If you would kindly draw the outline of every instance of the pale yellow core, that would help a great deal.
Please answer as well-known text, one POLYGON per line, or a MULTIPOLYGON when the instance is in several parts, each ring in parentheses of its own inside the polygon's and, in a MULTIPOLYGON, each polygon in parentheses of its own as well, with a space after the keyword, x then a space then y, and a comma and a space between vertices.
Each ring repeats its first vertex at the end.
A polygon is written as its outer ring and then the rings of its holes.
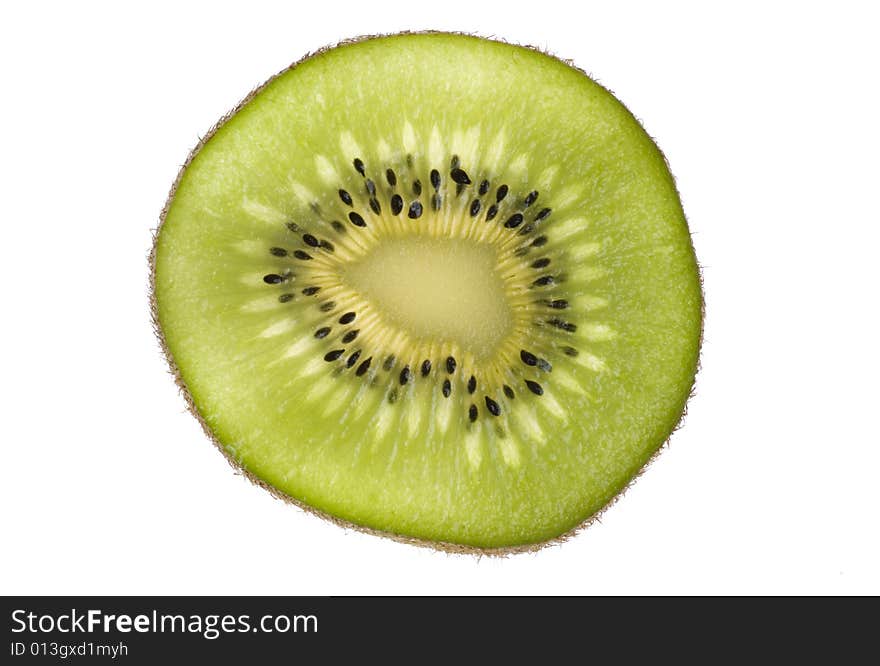
POLYGON ((345 266, 342 278, 352 289, 366 297, 386 321, 401 328, 414 337, 428 343, 454 342, 478 358, 488 358, 513 328, 513 313, 499 272, 497 252, 492 245, 471 240, 440 238, 414 235, 405 237, 384 238, 361 258, 345 266))

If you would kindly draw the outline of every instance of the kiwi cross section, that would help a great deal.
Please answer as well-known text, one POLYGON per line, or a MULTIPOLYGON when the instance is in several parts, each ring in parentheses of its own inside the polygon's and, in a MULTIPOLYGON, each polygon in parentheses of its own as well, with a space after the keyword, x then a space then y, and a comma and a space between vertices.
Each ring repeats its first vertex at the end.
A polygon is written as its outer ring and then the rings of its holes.
POLYGON ((618 496, 661 448, 681 419, 696 374, 702 327, 701 279, 677 191, 662 153, 626 108, 579 69, 536 50, 464 35, 429 33, 361 39, 315 53, 255 90, 199 144, 182 170, 166 205, 151 257, 153 315, 160 341, 189 405, 213 441, 236 467, 272 492, 331 520, 383 535, 457 552, 502 553, 537 548, 585 525, 618 496))

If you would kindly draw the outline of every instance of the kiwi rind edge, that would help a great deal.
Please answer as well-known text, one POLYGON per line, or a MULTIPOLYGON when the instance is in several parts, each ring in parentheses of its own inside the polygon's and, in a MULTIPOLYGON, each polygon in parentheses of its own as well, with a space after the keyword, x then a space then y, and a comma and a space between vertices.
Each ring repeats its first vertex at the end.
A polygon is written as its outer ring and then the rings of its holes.
MULTIPOLYGON (((687 415, 687 406, 695 394, 696 378, 699 373, 705 320, 705 297, 702 265, 696 264, 700 288, 700 331, 697 349, 697 362, 693 381, 679 419, 667 438, 622 488, 599 509, 581 522, 560 535, 544 541, 503 547, 485 547, 419 538, 376 529, 345 520, 309 505, 281 491, 249 471, 227 450, 200 413, 169 349, 159 321, 156 293, 156 257, 159 234, 183 176, 191 163, 216 132, 221 128, 267 86, 280 76, 312 58, 335 48, 377 38, 401 35, 422 35, 439 34, 467 36, 526 48, 555 59, 588 77, 612 95, 611 91, 570 60, 561 58, 539 47, 512 43, 497 37, 485 37, 479 34, 456 31, 425 30, 362 35, 342 40, 307 53, 297 61, 281 70, 253 89, 237 104, 214 124, 190 152, 177 174, 160 214, 158 226, 153 230, 151 248, 148 255, 149 273, 149 304, 152 327, 168 367, 189 411, 201 425, 203 431, 235 471, 276 498, 340 527, 414 546, 430 549, 450 554, 501 557, 517 554, 536 552, 550 546, 562 544, 596 522, 601 522, 602 515, 617 502, 669 445, 672 436, 682 425, 687 415)), ((680 195, 665 155, 657 145, 679 199, 680 195)), ((643 125, 622 102, 624 108, 644 130, 643 125)))

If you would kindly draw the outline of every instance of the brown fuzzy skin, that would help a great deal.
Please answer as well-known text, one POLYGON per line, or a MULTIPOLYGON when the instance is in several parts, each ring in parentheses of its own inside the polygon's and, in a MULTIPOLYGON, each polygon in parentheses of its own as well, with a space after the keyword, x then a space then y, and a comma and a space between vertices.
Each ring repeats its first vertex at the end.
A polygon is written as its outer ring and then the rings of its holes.
MULTIPOLYGON (((303 58, 280 71, 254 89, 216 123, 191 151, 176 177, 160 215, 158 227, 154 230, 152 246, 149 253, 149 300, 152 326, 170 371, 185 401, 188 410, 199 422, 204 432, 235 470, 256 485, 266 490, 275 498, 296 506, 304 511, 341 527, 411 545, 457 555, 504 557, 515 554, 536 552, 547 547, 564 543, 595 522, 601 522, 601 515, 616 503, 668 446, 672 434, 680 428, 687 413, 687 403, 694 396, 696 375, 700 368, 699 357, 693 385, 679 420, 667 439, 622 489, 601 508, 583 521, 557 537, 540 542, 503 547, 482 547, 456 543, 423 539, 375 529, 344 520, 315 508, 275 488, 246 469, 227 451, 198 410, 167 345, 159 320, 156 296, 156 256, 159 234, 182 177, 194 158, 220 128, 233 117, 255 96, 275 79, 313 57, 335 48, 375 38, 393 36, 387 35, 364 35, 344 40, 306 54, 303 58)), ((455 34, 504 43, 510 43, 494 37, 488 38, 462 32, 428 31, 407 31, 394 34, 455 34)), ((698 266, 701 289, 701 325, 698 349, 702 350, 705 316, 705 302, 702 269, 698 266)), ((571 60, 563 59, 531 45, 519 45, 561 61, 568 66, 591 78, 585 71, 575 66, 571 60)), ((661 151, 664 161, 668 167, 668 162, 661 151)))

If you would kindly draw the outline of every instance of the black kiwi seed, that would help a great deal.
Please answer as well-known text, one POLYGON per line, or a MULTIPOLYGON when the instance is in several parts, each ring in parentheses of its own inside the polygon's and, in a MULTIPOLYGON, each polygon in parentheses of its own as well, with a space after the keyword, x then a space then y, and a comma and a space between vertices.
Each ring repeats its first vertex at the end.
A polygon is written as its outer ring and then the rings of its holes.
POLYGON ((488 396, 485 396, 485 401, 487 408, 491 414, 495 416, 499 416, 501 412, 499 405, 493 399, 488 396))
POLYGON ((386 171, 386 179, 390 187, 395 187, 397 183, 397 178, 395 172, 389 167, 386 171))
POLYGON ((496 204, 492 204, 487 211, 486 218, 486 222, 493 220, 496 216, 498 212, 498 208, 496 204))
POLYGON ((470 209, 470 215, 475 218, 479 213, 481 206, 481 201, 478 199, 474 199, 471 204, 470 209))
POLYGON ((354 321, 356 317, 356 312, 351 311, 344 314, 338 320, 340 324, 346 325, 354 321))
POLYGON ((356 376, 361 376, 366 373, 370 366, 371 365, 372 357, 369 357, 360 364, 356 371, 356 376))
POLYGON ((532 268, 539 269, 546 267, 550 264, 550 259, 545 257, 534 261, 531 265, 532 268))
POLYGON ((445 379, 442 386, 442 393, 444 397, 448 398, 451 393, 451 383, 449 379, 445 379))
POLYGON ((312 235, 307 233, 303 235, 303 241, 308 245, 312 247, 317 247, 320 243, 317 238, 312 235))
POLYGON ((446 360, 446 369, 448 374, 453 374, 456 368, 456 361, 454 357, 450 356, 446 360))
POLYGON ((411 219, 415 219, 419 218, 422 214, 423 210, 422 204, 418 201, 413 201, 409 207, 408 216, 411 219))
POLYGON ((530 352, 525 350, 521 350, 520 355, 522 362, 529 366, 533 366, 537 365, 538 360, 536 356, 530 352))
POLYGON ((475 404, 471 404, 468 412, 469 418, 471 422, 475 422, 478 416, 478 410, 475 404))
POLYGON ((544 391, 540 384, 531 380, 525 380, 525 384, 531 392, 538 396, 542 395, 544 391))
POLYGON ((366 223, 361 215, 356 212, 350 212, 348 217, 353 225, 360 227, 367 227, 366 223))
POLYGON ((514 255, 518 257, 522 257, 529 253, 529 247, 525 246, 517 248, 514 252, 514 255))
POLYGON ((339 189, 338 193, 341 200, 348 206, 352 206, 353 202, 351 195, 347 191, 343 189, 339 189))
POLYGON ((453 181, 458 184, 465 185, 471 184, 471 181, 467 173, 460 168, 456 167, 451 170, 450 175, 453 181))
POLYGON ((393 215, 398 215, 402 211, 403 207, 403 198, 398 194, 394 194, 391 199, 391 207, 393 215))
POLYGON ((343 224, 338 221, 333 221, 332 220, 331 225, 336 232, 341 234, 346 232, 345 226, 343 224))
POLYGON ((496 193, 496 201, 499 203, 507 196, 509 189, 507 185, 503 183, 498 189, 496 193))
POLYGON ((294 299, 294 294, 290 293, 280 294, 278 301, 282 303, 286 303, 294 299))
POLYGON ((295 250, 294 253, 294 257, 300 260, 310 260, 313 258, 307 252, 300 250, 295 250))
POLYGON ((389 393, 388 397, 388 401, 390 404, 394 404, 397 400, 398 394, 396 389, 392 389, 389 393))
POLYGON ((539 195, 538 191, 531 191, 526 197, 523 204, 527 207, 531 206, 537 199, 539 195))
POLYGON ((535 229, 534 225, 530 223, 522 227, 518 233, 520 236, 524 236, 530 234, 535 229))
POLYGON ((413 184, 412 188, 415 195, 418 196, 421 194, 422 190, 422 186, 420 180, 416 179, 413 183, 413 184))
POLYGON ((537 279, 532 283, 531 287, 541 287, 545 286, 552 285, 555 281, 553 276, 548 275, 537 279))
POLYGON ((353 162, 354 167, 361 176, 365 176, 365 172, 364 165, 363 161, 359 158, 355 158, 353 162))
POLYGON ((381 212, 381 207, 378 200, 374 197, 370 197, 369 203, 371 210, 378 216, 381 212))
POLYGON ((541 370, 548 373, 552 371, 552 366, 546 359, 540 358, 537 361, 537 367, 541 370))
POLYGON ((333 301, 328 301, 320 305, 320 310, 323 312, 330 312, 336 307, 336 303, 333 301))
POLYGON ((359 329, 355 329, 357 330, 352 330, 347 332, 342 338, 342 342, 345 344, 349 344, 356 339, 359 333, 359 329))
POLYGON ((437 190, 439 189, 441 182, 441 177, 439 171, 436 169, 432 169, 430 173, 430 181, 434 189, 437 190))
POLYGON ((318 339, 322 339, 326 337, 331 331, 331 327, 322 327, 315 331, 314 337, 318 339))
POLYGON ((579 353, 577 349, 569 346, 563 346, 562 349, 563 353, 571 357, 576 357, 579 353))
POLYGON ((263 277, 263 281, 267 284, 278 284, 282 282, 284 278, 280 275, 276 274, 268 274, 263 277))
POLYGON ((509 386, 505 384, 503 387, 503 391, 507 398, 511 400, 515 398, 515 394, 512 388, 509 386))
POLYGON ((387 357, 383 363, 383 369, 386 371, 390 371, 394 364, 395 360, 395 356, 392 354, 387 357))
POLYGON ((544 208, 535 216, 535 221, 541 221, 550 215, 552 209, 548 208, 544 208))
POLYGON ((322 288, 314 286, 310 286, 303 289, 301 293, 304 295, 309 296, 316 294, 322 288))
POLYGON ((478 191, 481 196, 485 195, 489 191, 490 184, 488 180, 484 180, 480 183, 478 191))
POLYGON ((288 222, 286 225, 289 230, 294 233, 298 233, 301 229, 300 228, 296 223, 292 222, 288 222))
POLYGON ((279 257, 283 257, 287 256, 287 250, 283 248, 277 247, 270 248, 270 253, 274 256, 279 257))
POLYGON ((376 189, 374 181, 370 179, 366 179, 365 183, 366 191, 370 197, 375 197, 376 189))
POLYGON ((345 349, 338 349, 329 352, 323 356, 324 360, 328 362, 332 362, 338 360, 344 353, 345 349))
POLYGON ((346 367, 349 368, 353 367, 359 358, 361 354, 361 350, 358 350, 351 354, 346 361, 346 367))
POLYGON ((423 362, 421 366, 421 374, 424 378, 429 375, 432 367, 431 361, 426 359, 423 362))
POLYGON ((555 327, 568 332, 575 332, 577 329, 577 325, 557 318, 553 318, 548 320, 547 319, 547 323, 555 327))
POLYGON ((462 194, 462 193, 466 187, 466 185, 461 183, 457 183, 456 186, 456 196, 458 196, 462 194))
POLYGON ((563 299, 557 299, 549 302, 548 304, 550 308, 557 309, 568 309, 569 305, 568 301, 563 299))
POLYGON ((319 246, 323 249, 331 253, 335 251, 334 245, 330 242, 322 239, 319 243, 319 246))
POLYGON ((548 241, 547 236, 539 236, 532 241, 531 245, 535 247, 540 247, 545 245, 548 241))
POLYGON ((518 227, 523 221, 523 215, 520 213, 516 213, 511 216, 508 219, 503 225, 507 228, 511 228, 512 229, 518 227))
POLYGON ((450 165, 450 169, 454 169, 459 167, 460 165, 460 159, 458 155, 453 155, 451 159, 450 165))
POLYGON ((399 381, 401 385, 406 385, 411 377, 412 375, 411 371, 408 365, 401 370, 399 377, 399 381))
POLYGON ((475 392, 477 383, 475 376, 471 375, 468 381, 467 386, 468 391, 471 395, 475 392))
POLYGON ((432 196, 431 201, 432 205, 432 209, 436 211, 440 210, 442 199, 441 195, 436 192, 432 196))

